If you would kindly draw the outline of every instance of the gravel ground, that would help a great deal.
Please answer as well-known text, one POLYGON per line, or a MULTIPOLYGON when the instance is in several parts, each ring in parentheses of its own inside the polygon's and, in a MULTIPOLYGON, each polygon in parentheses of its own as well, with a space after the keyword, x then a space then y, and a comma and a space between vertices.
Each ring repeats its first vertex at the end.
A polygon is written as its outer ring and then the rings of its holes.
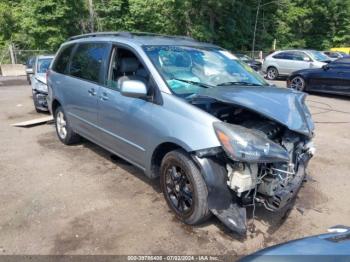
MULTIPOLYGON (((87 141, 74 146, 66 146, 60 143, 56 136, 53 125, 49 124, 28 128, 16 128, 9 124, 42 116, 34 111, 30 87, 25 83, 24 78, 0 79, 0 253, 5 254, 174 254, 244 255, 264 247, 312 234, 323 233, 328 227, 338 224, 350 224, 349 172, 350 168, 350 106, 349 99, 338 97, 311 95, 307 99, 316 123, 316 136, 314 140, 317 151, 309 166, 309 181, 303 186, 292 210, 287 217, 272 215, 262 209, 257 209, 256 231, 248 233, 246 238, 241 238, 229 232, 214 218, 202 225, 194 227, 187 226, 177 221, 163 199, 158 182, 149 180, 137 169, 125 162, 118 159, 111 159, 110 154, 101 148, 87 141)), ((275 82, 283 87, 284 82, 275 82)))

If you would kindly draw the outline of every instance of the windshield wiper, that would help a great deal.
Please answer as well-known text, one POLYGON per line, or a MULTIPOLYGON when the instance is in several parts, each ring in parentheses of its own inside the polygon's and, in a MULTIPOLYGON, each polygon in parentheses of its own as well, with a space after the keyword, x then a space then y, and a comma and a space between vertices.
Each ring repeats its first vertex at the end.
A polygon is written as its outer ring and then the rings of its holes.
POLYGON ((173 78, 170 80, 175 80, 183 82, 190 84, 199 86, 205 88, 212 88, 213 86, 207 84, 194 81, 182 79, 177 78, 173 78))
POLYGON ((263 86, 260 84, 252 83, 250 82, 238 81, 236 82, 226 82, 218 84, 217 86, 227 86, 238 85, 253 86, 263 86))

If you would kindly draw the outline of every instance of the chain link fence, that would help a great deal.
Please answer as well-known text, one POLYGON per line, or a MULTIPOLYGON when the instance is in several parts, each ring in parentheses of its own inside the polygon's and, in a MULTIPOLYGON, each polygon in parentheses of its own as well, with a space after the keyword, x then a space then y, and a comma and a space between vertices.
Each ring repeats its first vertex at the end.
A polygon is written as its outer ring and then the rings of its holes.
POLYGON ((249 51, 235 51, 232 53, 236 54, 234 53, 246 55, 254 59, 258 60, 262 60, 271 52, 263 51, 259 50, 261 51, 253 51, 255 52, 249 51))
POLYGON ((3 64, 25 64, 29 58, 39 55, 46 54, 49 52, 46 50, 23 50, 7 48, 2 48, 4 49, 0 49, 0 65, 3 64))

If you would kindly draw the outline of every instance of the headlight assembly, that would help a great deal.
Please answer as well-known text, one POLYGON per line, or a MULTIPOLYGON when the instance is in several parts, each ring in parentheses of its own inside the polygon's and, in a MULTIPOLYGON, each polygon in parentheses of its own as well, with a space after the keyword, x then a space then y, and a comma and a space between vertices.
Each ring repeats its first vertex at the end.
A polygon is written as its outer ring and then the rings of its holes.
POLYGON ((223 122, 215 122, 213 125, 217 136, 224 150, 229 157, 234 160, 237 161, 252 163, 262 163, 285 162, 289 162, 289 154, 283 147, 267 138, 262 134, 241 126, 230 124, 223 122))
POLYGON ((47 85, 39 81, 37 81, 35 85, 35 89, 38 91, 47 92, 48 90, 47 85))

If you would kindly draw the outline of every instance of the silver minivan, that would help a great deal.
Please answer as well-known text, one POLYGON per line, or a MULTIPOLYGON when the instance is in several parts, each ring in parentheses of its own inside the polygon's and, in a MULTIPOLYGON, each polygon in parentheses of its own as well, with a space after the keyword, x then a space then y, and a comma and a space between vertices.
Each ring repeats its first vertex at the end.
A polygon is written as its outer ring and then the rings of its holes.
POLYGON ((303 182, 307 165, 314 152, 312 141, 314 127, 309 110, 305 104, 306 94, 297 91, 270 86, 261 76, 226 50, 212 44, 198 42, 190 38, 140 33, 96 33, 73 37, 61 46, 48 73, 49 107, 54 116, 58 138, 65 144, 76 143, 82 136, 140 168, 149 178, 158 179, 168 205, 179 219, 188 224, 198 224, 213 214, 232 230, 242 234, 246 232, 246 207, 251 206, 260 206, 276 213, 288 209, 303 182))

